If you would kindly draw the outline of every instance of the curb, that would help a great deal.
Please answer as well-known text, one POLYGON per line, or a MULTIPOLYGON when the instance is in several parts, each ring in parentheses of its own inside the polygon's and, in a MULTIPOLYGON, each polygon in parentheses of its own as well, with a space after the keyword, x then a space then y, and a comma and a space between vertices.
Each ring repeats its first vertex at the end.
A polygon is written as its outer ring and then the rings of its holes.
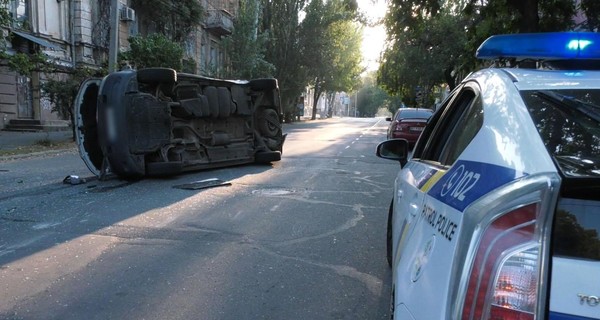
POLYGON ((7 156, 0 156, 0 162, 8 162, 18 160, 33 158, 48 156, 55 156, 64 153, 79 153, 76 147, 71 148, 57 149, 52 150, 48 150, 36 152, 27 153, 11 155, 7 156))

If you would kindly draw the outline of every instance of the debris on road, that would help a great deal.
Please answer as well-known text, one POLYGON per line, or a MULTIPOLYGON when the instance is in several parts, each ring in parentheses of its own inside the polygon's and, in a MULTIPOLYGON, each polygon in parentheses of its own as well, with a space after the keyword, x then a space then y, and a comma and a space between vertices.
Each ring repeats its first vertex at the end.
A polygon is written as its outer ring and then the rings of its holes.
POLYGON ((216 187, 223 186, 230 186, 231 184, 232 183, 228 182, 215 178, 209 178, 211 179, 206 179, 185 184, 173 186, 175 188, 190 190, 196 190, 216 187))
POLYGON ((76 175, 69 175, 63 179, 63 183, 66 184, 76 185, 81 184, 86 182, 86 179, 80 177, 76 175))

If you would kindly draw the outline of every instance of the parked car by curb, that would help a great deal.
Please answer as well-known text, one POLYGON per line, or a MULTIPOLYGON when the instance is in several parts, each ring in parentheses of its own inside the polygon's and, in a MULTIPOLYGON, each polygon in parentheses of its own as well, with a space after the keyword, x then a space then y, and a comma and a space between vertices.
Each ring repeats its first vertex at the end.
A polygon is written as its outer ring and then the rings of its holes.
POLYGON ((386 118, 386 121, 390 122, 387 133, 387 139, 406 139, 409 143, 409 147, 413 147, 433 113, 433 110, 424 108, 399 108, 391 118, 386 118))

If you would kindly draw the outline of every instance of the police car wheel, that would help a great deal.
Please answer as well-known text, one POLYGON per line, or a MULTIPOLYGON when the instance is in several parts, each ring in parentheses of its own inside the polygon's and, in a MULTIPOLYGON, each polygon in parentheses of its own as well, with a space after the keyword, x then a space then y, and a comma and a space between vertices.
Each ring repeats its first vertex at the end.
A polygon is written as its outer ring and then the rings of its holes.
POLYGON ((386 242, 387 256, 387 260, 389 267, 392 267, 392 263, 393 259, 392 254, 392 227, 393 205, 393 199, 390 204, 387 222, 387 229, 386 242))

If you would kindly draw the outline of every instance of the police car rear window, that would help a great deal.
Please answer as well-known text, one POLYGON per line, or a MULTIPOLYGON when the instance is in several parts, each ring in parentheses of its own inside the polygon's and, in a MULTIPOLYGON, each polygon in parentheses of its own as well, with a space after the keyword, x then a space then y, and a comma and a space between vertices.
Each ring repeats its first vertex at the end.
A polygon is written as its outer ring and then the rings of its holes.
POLYGON ((554 158, 562 173, 566 177, 591 178, 600 178, 600 90, 586 90, 536 90, 520 92, 526 104, 538 131, 549 152, 554 158))
POLYGON ((600 210, 600 201, 563 198, 559 201, 555 219, 552 241, 553 255, 580 259, 600 261, 600 216, 597 211, 600 210))

